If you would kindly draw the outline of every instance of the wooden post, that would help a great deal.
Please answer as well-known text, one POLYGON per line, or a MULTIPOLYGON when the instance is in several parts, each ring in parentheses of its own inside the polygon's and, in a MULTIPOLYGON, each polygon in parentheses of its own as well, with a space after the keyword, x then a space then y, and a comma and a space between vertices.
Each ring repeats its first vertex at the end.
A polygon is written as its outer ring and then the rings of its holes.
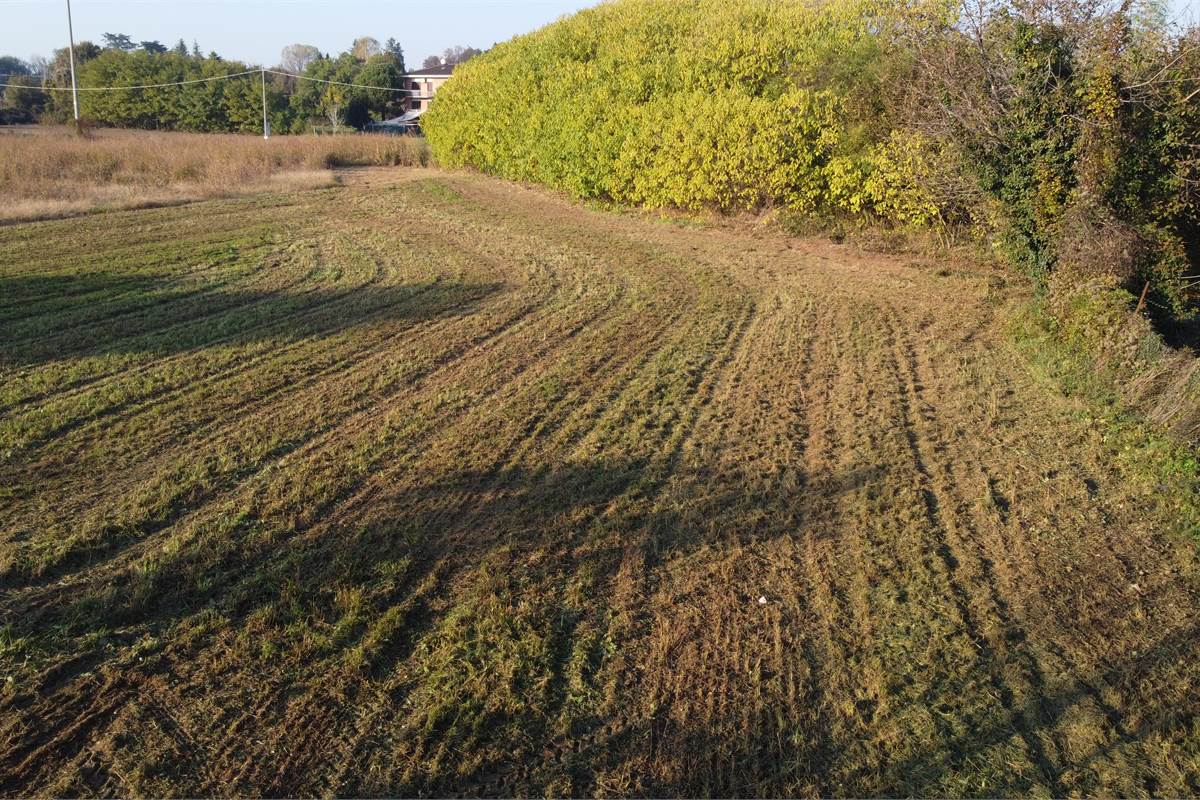
POLYGON ((1151 282, 1147 281, 1142 292, 1136 309, 1134 314, 1139 314, 1144 310, 1146 303, 1149 288, 1151 282))

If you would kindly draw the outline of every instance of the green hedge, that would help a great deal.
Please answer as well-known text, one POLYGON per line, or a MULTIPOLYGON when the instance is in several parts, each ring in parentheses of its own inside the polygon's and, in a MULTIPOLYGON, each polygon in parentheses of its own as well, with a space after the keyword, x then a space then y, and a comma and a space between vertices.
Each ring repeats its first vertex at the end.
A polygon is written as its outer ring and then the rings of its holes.
POLYGON ((820 6, 794 0, 627 0, 601 5, 501 45, 464 66, 442 90, 422 123, 438 160, 448 166, 470 165, 500 176, 543 183, 580 196, 654 207, 753 209, 777 203, 809 211, 833 204, 879 210, 898 218, 925 219, 931 200, 917 187, 900 179, 876 181, 875 188, 851 195, 830 186, 851 171, 862 176, 893 164, 877 157, 876 146, 887 148, 886 125, 872 131, 870 91, 864 104, 862 88, 882 52, 876 37, 881 18, 875 3, 855 1, 820 6))

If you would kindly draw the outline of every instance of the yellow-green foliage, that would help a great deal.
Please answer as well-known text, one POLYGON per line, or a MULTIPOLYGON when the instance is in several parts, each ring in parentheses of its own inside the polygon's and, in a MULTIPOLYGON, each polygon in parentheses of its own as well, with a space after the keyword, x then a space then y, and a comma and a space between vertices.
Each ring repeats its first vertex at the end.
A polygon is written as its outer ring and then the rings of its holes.
POLYGON ((896 148, 889 139, 876 151, 844 107, 848 81, 859 81, 856 65, 878 57, 879 9, 866 0, 822 4, 797 0, 615 0, 499 46, 462 67, 439 94, 423 123, 436 156, 446 166, 468 165, 508 178, 541 182, 581 197, 599 197, 653 207, 752 209, 778 203, 809 211, 833 204, 855 211, 882 210, 902 222, 926 222, 938 215, 928 198, 897 174, 926 152, 923 148, 896 148))
POLYGON ((624 141, 616 166, 612 191, 617 198, 652 206, 671 205, 686 208, 716 207, 726 209, 758 207, 777 200, 808 210, 817 206, 824 196, 822 173, 825 156, 836 143, 835 100, 827 94, 796 89, 775 100, 749 96, 736 90, 723 89, 710 92, 698 91, 670 96, 637 108, 634 128, 624 141))
POLYGON ((937 198, 937 189, 955 180, 955 175, 945 168, 948 156, 938 144, 915 132, 895 130, 881 143, 871 148, 865 157, 835 157, 826 168, 830 201, 836 206, 855 213, 872 211, 897 223, 916 226, 928 226, 942 221, 943 209, 937 198))

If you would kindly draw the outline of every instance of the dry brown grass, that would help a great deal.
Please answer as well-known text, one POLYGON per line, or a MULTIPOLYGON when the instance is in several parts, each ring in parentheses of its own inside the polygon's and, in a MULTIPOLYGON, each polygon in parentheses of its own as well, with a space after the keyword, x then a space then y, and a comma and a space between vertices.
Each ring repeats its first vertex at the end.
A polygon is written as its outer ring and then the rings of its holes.
POLYGON ((347 166, 424 166, 429 160, 423 139, 372 136, 284 136, 265 141, 257 136, 102 130, 83 138, 67 128, 21 128, 0 132, 0 222, 53 218, 102 209, 147 207, 271 190, 320 188, 334 183, 333 168, 347 166))

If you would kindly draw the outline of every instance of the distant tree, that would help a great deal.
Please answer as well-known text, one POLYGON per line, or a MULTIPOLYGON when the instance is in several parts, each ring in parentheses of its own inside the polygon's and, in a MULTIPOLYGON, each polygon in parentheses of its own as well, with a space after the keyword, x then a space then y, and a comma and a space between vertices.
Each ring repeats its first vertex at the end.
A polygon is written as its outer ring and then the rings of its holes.
POLYGON ((214 50, 209 52, 206 58, 209 60, 216 62, 220 62, 223 61, 222 57, 214 50))
POLYGON ((446 49, 442 55, 442 66, 452 66, 463 63, 478 55, 482 54, 483 51, 472 47, 455 46, 446 49))
MULTIPOLYGON (((262 90, 258 75, 222 81, 198 82, 180 86, 131 91, 90 92, 80 97, 82 113, 101 124, 110 126, 209 132, 260 131, 262 123, 262 90)), ((207 59, 181 58, 172 54, 151 56, 142 51, 128 52, 106 48, 98 56, 78 66, 81 86, 111 86, 164 83, 234 75, 249 69, 243 62, 207 59)), ((287 130, 291 124, 290 110, 281 92, 273 83, 267 86, 268 113, 276 130, 287 130)), ((52 101, 62 107, 53 109, 51 119, 70 120, 70 92, 56 92, 52 101)))
POLYGON ((381 53, 382 49, 378 40, 367 36, 355 39, 350 52, 357 60, 364 62, 370 58, 381 53))
POLYGON ((186 58, 189 54, 186 42, 181 38, 174 46, 171 51, 175 55, 186 58))
POLYGON ((403 88, 402 74, 390 55, 380 53, 363 64, 347 51, 334 59, 323 58, 313 62, 305 69, 304 76, 315 80, 297 81, 288 103, 294 131, 299 132, 314 121, 338 128, 345 124, 362 130, 371 120, 399 111, 401 98, 407 98, 405 93, 388 90, 403 88), (377 87, 369 89, 362 86, 377 87))
MULTIPOLYGON (((255 76, 248 80, 229 80, 221 93, 216 115, 217 129, 244 132, 258 132, 262 131, 261 85, 255 76)), ((287 130, 288 121, 278 113, 284 104, 283 99, 275 90, 272 84, 267 83, 267 106, 273 130, 287 130)), ((218 68, 222 71, 233 71, 247 68, 242 62, 224 61, 218 68)))
POLYGON ((191 53, 192 57, 199 59, 203 57, 203 55, 197 41, 194 38, 192 45, 192 51, 191 53))
POLYGON ((321 96, 319 107, 321 112, 329 122, 335 132, 339 129, 342 123, 346 105, 346 87, 328 86, 321 96))
POLYGON ((349 53, 344 53, 336 59, 322 58, 310 63, 304 71, 303 76, 317 80, 298 81, 289 99, 289 107, 293 122, 293 131, 300 132, 314 121, 326 120, 336 128, 348 121, 348 107, 358 91, 345 86, 332 86, 319 81, 332 81, 340 83, 357 83, 356 77, 364 66, 349 53))
POLYGON ((389 38, 384 46, 384 53, 391 57, 398 71, 402 73, 406 71, 403 49, 398 41, 394 38, 389 38))
POLYGON ((442 65, 442 60, 440 56, 432 55, 425 58, 422 63, 422 69, 428 70, 440 68, 442 65))
POLYGON ((35 121, 42 112, 46 104, 46 93, 38 88, 39 78, 27 75, 12 75, 4 79, 9 85, 4 89, 0 106, 0 118, 15 123, 30 123, 35 121))
MULTIPOLYGON (((70 55, 67 47, 56 49, 44 71, 48 84, 59 86, 68 86, 70 82, 70 55)), ((98 57, 103 51, 101 47, 89 41, 85 40, 77 43, 74 48, 74 59, 78 67, 98 57)))
POLYGON ((309 65, 322 57, 319 49, 311 45, 297 43, 285 47, 281 54, 280 67, 285 71, 301 75, 309 65))
POLYGON ((33 55, 27 62, 31 71, 31 74, 36 75, 43 76, 47 74, 49 62, 45 56, 39 55, 33 55))
POLYGON ((380 87, 372 90, 362 90, 356 95, 365 101, 364 108, 367 114, 367 118, 359 119, 347 115, 347 123, 363 128, 372 116, 384 118, 401 112, 408 96, 405 92, 387 90, 403 88, 403 67, 398 67, 392 57, 385 53, 370 59, 356 75, 354 82, 365 86, 380 87))
POLYGON ((114 49, 128 52, 136 49, 136 45, 128 35, 120 33, 103 33, 102 37, 105 49, 114 49))
POLYGON ((0 76, 12 77, 13 76, 24 76, 33 74, 33 70, 30 65, 21 59, 13 56, 0 56, 0 76))
POLYGON ((36 88, 40 82, 40 78, 33 77, 34 67, 18 58, 10 56, 0 56, 0 83, 9 84, 0 91, 0 124, 23 124, 35 122, 44 105, 46 93, 36 88))
MULTIPOLYGON (((293 132, 302 133, 315 120, 325 116, 321 107, 325 85, 314 81, 295 81, 294 87, 288 99, 288 103, 293 121, 293 132)), ((308 64, 302 73, 306 77, 327 80, 331 80, 333 62, 325 56, 308 64)))
POLYGON ((372 121, 372 117, 369 102, 363 94, 356 94, 351 96, 344 113, 344 119, 347 125, 361 131, 372 121))
MULTIPOLYGON (((100 56, 103 51, 102 47, 88 40, 84 40, 76 44, 74 48, 74 55, 77 65, 83 64, 100 56)), ((62 48, 55 51, 55 61, 57 62, 60 56, 64 60, 64 64, 69 70, 69 52, 67 48, 62 48)))
POLYGON ((157 55, 160 54, 164 54, 169 51, 166 46, 155 40, 143 41, 139 43, 141 49, 148 53, 157 55))
MULTIPOLYGON (((43 70, 44 80, 48 85, 65 88, 70 86, 70 58, 68 48, 64 47, 55 51, 43 70)), ((50 92, 45 107, 45 118, 63 123, 71 118, 72 104, 70 92, 50 92)), ((103 52, 101 47, 89 41, 86 40, 76 43, 74 51, 76 66, 80 67, 96 58, 103 52)))

